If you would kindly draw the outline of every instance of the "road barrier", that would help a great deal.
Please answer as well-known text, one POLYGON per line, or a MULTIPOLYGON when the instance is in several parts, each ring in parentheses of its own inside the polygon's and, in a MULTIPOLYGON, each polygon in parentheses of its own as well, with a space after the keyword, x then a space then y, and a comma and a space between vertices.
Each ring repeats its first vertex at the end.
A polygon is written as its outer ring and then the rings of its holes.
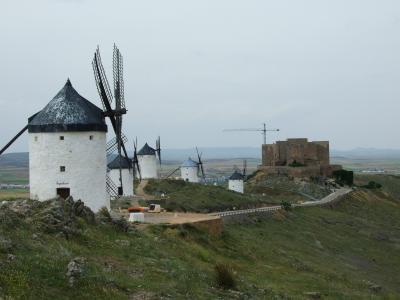
MULTIPOLYGON (((352 191, 352 189, 348 188, 343 188, 334 192, 320 200, 314 201, 309 201, 299 204, 292 204, 292 207, 300 207, 317 206, 324 205, 331 202, 336 200, 352 191)), ((268 212, 277 211, 283 208, 280 206, 268 206, 270 207, 254 208, 255 209, 236 210, 220 212, 212 213, 208 214, 211 216, 218 216, 222 218, 225 217, 240 215, 244 215, 262 212, 268 212)))

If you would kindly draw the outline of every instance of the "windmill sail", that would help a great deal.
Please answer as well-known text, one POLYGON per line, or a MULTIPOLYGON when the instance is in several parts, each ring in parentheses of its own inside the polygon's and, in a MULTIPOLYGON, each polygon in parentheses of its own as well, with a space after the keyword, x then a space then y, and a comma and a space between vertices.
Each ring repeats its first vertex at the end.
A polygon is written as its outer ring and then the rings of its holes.
MULTIPOLYGON (((113 76, 115 105, 115 109, 112 109, 113 96, 102 64, 99 47, 96 50, 92 64, 97 88, 103 105, 104 113, 110 120, 115 134, 116 148, 118 150, 119 164, 119 181, 118 194, 123 196, 122 175, 122 159, 127 159, 129 170, 131 166, 125 146, 125 141, 122 132, 122 116, 127 112, 125 107, 123 75, 123 66, 122 56, 118 48, 114 44, 113 67, 113 76), (121 155, 123 150, 124 156, 121 155)), ((107 147, 109 151, 115 149, 115 145, 111 147, 107 147)))

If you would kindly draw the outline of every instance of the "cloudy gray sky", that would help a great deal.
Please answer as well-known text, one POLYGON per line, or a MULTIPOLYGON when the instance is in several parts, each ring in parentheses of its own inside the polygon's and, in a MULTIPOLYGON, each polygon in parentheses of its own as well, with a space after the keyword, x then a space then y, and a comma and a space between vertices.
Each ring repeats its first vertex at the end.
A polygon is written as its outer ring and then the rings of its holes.
MULTIPOLYGON (((236 127, 258 127, 264 122, 281 129, 280 135, 272 134, 269 138, 306 137, 316 140, 330 140, 333 148, 344 149, 359 147, 400 148, 399 130, 400 124, 400 1, 390 0, 187 0, 0 0, 0 111, 0 147, 27 123, 27 117, 45 106, 70 77, 75 88, 85 97, 101 107, 91 70, 91 60, 96 46, 100 45, 103 62, 111 80, 112 45, 115 41, 124 55, 127 107, 129 111, 124 124, 127 137, 138 136, 141 142, 154 140, 159 133, 162 137, 164 146, 171 148, 198 146, 259 146, 262 137, 256 133, 223 133, 222 129, 236 127)), ((10 151, 27 151, 26 134, 10 151)))

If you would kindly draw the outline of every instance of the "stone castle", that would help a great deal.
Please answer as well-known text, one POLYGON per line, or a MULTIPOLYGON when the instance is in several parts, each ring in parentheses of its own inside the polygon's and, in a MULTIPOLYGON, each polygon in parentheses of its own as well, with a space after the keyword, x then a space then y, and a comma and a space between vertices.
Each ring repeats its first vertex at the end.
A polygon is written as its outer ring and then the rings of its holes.
POLYGON ((330 165, 329 141, 316 141, 310 142, 305 138, 297 138, 295 139, 289 139, 286 141, 278 141, 274 144, 264 144, 262 147, 262 164, 259 168, 269 173, 267 174, 288 175, 294 177, 328 177, 332 175, 333 171, 342 169, 340 165, 330 165))

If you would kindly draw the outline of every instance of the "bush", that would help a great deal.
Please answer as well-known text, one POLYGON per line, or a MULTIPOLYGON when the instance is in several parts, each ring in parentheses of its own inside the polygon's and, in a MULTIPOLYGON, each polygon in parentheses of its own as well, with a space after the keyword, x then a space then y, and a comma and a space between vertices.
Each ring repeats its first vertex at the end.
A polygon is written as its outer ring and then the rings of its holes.
POLYGON ((381 184, 374 181, 370 181, 367 185, 361 186, 368 189, 378 189, 382 188, 382 185, 381 184))
POLYGON ((236 286, 236 281, 234 277, 234 273, 232 268, 229 265, 225 264, 218 264, 215 266, 216 278, 216 282, 219 287, 226 289, 234 289, 236 286))
POLYGON ((337 183, 338 183, 341 185, 345 185, 352 186, 354 182, 354 172, 352 171, 342 170, 338 170, 333 172, 333 175, 337 183))
POLYGON ((246 180, 247 181, 251 180, 253 178, 258 175, 260 171, 258 170, 256 171, 251 174, 247 175, 246 180))
POLYGON ((108 207, 103 207, 97 212, 97 216, 100 221, 107 222, 111 222, 112 220, 112 218, 108 209, 106 208, 108 207))
POLYGON ((291 203, 286 201, 282 201, 281 204, 282 209, 284 209, 286 211, 290 211, 292 207, 291 203))
POLYGON ((291 167, 304 167, 307 165, 297 162, 295 159, 293 162, 288 165, 291 167))

